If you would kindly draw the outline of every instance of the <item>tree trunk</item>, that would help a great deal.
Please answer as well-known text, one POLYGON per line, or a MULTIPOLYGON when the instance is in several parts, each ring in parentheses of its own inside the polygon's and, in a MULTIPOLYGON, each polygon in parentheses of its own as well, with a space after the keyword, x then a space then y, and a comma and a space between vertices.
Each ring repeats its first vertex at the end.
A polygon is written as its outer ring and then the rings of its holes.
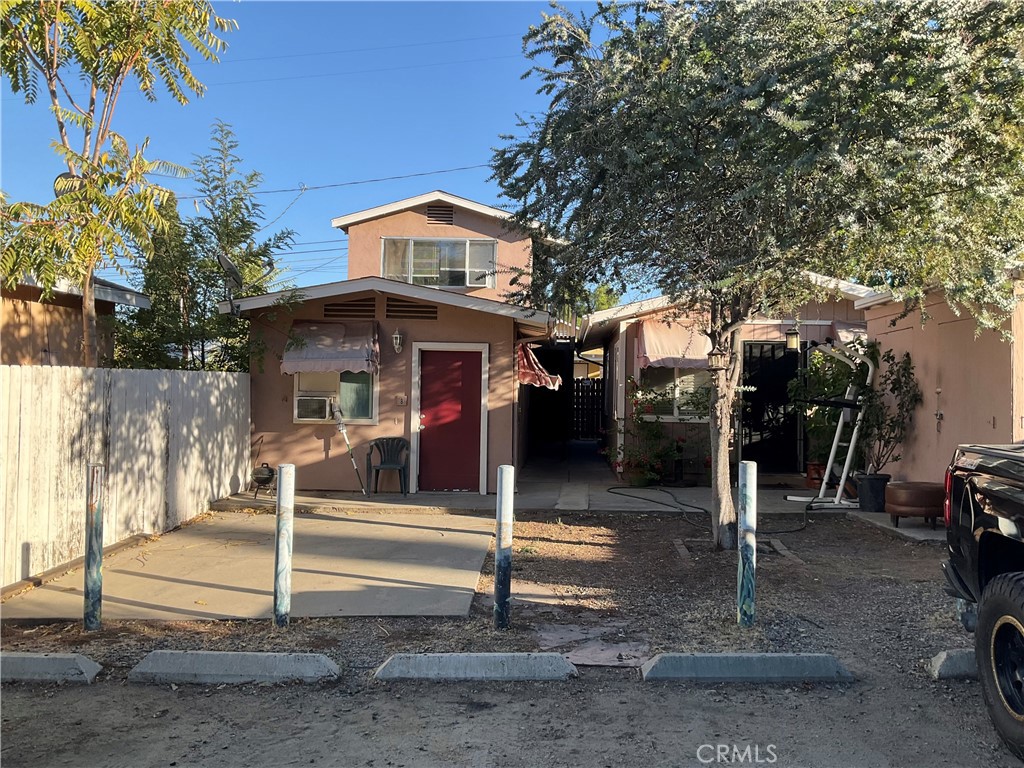
POLYGON ((97 341, 97 320, 93 276, 93 272, 90 268, 86 274, 82 286, 82 313, 83 327, 82 364, 86 367, 96 368, 98 364, 97 341))
POLYGON ((729 448, 732 424, 732 403, 735 389, 730 385, 728 370, 714 371, 714 389, 709 422, 712 454, 712 532, 716 549, 732 550, 736 548, 736 526, 737 518, 731 492, 730 471, 730 453, 729 448))

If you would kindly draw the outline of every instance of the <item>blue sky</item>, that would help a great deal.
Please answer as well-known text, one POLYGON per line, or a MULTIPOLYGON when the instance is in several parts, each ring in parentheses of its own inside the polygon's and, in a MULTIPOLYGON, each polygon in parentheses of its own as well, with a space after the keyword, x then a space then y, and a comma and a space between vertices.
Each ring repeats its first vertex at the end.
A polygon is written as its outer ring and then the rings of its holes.
MULTIPOLYGON (((522 35, 552 8, 545 2, 494 2, 247 2, 215 3, 220 14, 238 21, 239 29, 228 34, 229 49, 216 66, 198 62, 194 71, 208 87, 206 95, 183 107, 164 95, 153 105, 134 92, 122 96, 114 126, 132 145, 150 137, 148 156, 187 165, 210 146, 210 127, 217 118, 233 125, 244 167, 264 174, 264 191, 333 184, 487 164, 501 134, 515 131, 516 114, 543 111, 547 101, 536 93, 537 82, 520 80, 530 64, 522 54, 522 35)), ((268 220, 281 216, 272 229, 287 227, 296 231, 294 251, 278 259, 296 285, 303 286, 345 278, 347 247, 342 233, 329 225, 332 217, 439 188, 490 205, 502 204, 487 167, 438 175, 319 190, 260 195, 268 220)), ((45 103, 26 106, 5 80, 0 117, 0 185, 11 199, 44 202, 52 195, 52 179, 63 170, 50 144, 57 130, 45 103)), ((163 180, 181 196, 194 191, 190 181, 163 180)), ((195 213, 183 200, 182 215, 195 213)), ((102 276, 123 281, 114 272, 102 276)))

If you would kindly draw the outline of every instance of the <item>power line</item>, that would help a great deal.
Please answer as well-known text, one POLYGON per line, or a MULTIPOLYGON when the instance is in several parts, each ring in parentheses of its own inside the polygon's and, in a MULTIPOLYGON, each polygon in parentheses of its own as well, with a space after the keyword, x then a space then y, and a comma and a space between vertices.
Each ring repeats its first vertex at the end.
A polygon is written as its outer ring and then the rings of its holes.
MULTIPOLYGON (((360 180, 312 186, 302 186, 291 188, 268 190, 257 190, 252 194, 270 194, 287 193, 303 191, 310 191, 359 185, 412 178, 443 174, 490 167, 487 163, 432 171, 360 180)), ((178 200, 204 199, 205 195, 177 196, 178 200)))
POLYGON ((331 51, 241 58, 221 60, 220 64, 225 64, 254 61, 259 61, 329 55, 399 49, 414 47, 425 47, 433 45, 511 38, 512 37, 519 38, 523 37, 517 34, 511 35, 508 34, 443 40, 437 40, 414 43, 400 44, 363 48, 354 48, 331 51))
POLYGON ((370 74, 384 72, 391 72, 411 70, 418 70, 423 68, 467 64, 506 59, 515 59, 522 58, 522 54, 485 57, 463 60, 405 65, 395 67, 362 69, 328 73, 308 74, 271 78, 262 78, 246 80, 212 82, 205 85, 209 86, 228 86, 233 85, 280 82, 352 75, 370 74))

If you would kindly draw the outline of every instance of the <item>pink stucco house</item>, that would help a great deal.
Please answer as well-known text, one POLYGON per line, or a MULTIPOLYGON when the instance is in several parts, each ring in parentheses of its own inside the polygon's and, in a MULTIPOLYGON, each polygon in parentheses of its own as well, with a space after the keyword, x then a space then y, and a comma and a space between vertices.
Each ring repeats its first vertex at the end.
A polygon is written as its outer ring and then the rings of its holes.
MULTIPOLYGON (((459 490, 484 494, 495 491, 498 465, 521 463, 525 422, 520 380, 530 381, 532 355, 518 347, 550 336, 548 314, 505 302, 514 275, 530 270, 532 234, 514 229, 505 212, 440 190, 334 218, 333 226, 349 234, 348 279, 298 290, 299 303, 284 307, 285 292, 235 300, 239 312, 251 320, 251 333, 264 352, 251 368, 253 443, 257 463, 295 463, 299 489, 355 491, 360 486, 331 412, 331 399, 340 403, 358 464, 362 468, 368 441, 380 437, 404 437, 410 441, 410 491, 459 490)), ((381 490, 398 490, 396 472, 381 477, 381 490)))
MULTIPOLYGON (((978 333, 976 319, 969 312, 954 313, 941 290, 927 293, 922 307, 928 318, 924 323, 916 309, 907 313, 905 305, 884 292, 873 293, 856 301, 854 306, 865 314, 869 338, 878 339, 883 349, 891 348, 899 355, 910 352, 923 398, 902 451, 902 460, 885 468, 897 480, 940 482, 957 445, 965 443, 1003 444, 1024 442, 1024 301, 1018 303, 1003 331, 985 330, 978 333)), ((1024 300, 1024 281, 1017 281, 1017 295, 1024 300)))

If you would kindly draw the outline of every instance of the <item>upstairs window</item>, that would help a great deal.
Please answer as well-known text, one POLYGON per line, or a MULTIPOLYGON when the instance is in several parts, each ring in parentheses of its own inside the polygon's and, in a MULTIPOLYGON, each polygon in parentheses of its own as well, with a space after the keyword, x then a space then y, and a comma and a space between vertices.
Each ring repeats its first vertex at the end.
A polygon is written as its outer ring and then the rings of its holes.
POLYGON ((385 238, 383 242, 382 269, 381 273, 383 277, 419 285, 439 287, 495 287, 496 241, 471 239, 429 239, 385 238))

